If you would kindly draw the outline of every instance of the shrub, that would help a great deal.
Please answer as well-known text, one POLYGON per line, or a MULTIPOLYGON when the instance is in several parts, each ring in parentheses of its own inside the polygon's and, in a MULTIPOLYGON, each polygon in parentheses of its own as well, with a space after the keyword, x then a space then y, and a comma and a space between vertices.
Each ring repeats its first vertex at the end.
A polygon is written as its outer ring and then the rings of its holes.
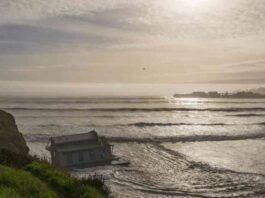
MULTIPOLYGON (((35 156, 17 154, 6 150, 0 150, 0 164, 17 168, 24 170, 24 176, 19 179, 20 183, 28 181, 25 174, 32 175, 38 178, 38 180, 43 182, 55 192, 62 197, 73 198, 97 198, 106 197, 110 194, 108 188, 104 184, 103 179, 96 176, 89 177, 85 179, 78 180, 66 172, 49 164, 45 159, 41 159, 35 156)), ((0 182, 0 188, 2 185, 4 195, 1 195, 0 198, 16 198, 19 196, 19 198, 24 198, 24 196, 22 197, 14 190, 18 187, 13 185, 14 180, 10 178, 3 183, 0 182), (7 185, 9 181, 12 184, 7 185), (14 187, 12 191, 12 187, 14 187)), ((37 192, 37 185, 35 189, 30 190, 31 193, 37 192)), ((7 174, 1 174, 0 170, 0 177, 4 178, 7 174)), ((27 198, 31 198, 29 195, 27 198)))
POLYGON ((58 198, 57 194, 50 190, 46 184, 41 181, 37 178, 34 177, 30 174, 24 171, 11 168, 0 165, 0 198, 58 198))
POLYGON ((72 177, 68 174, 63 171, 50 166, 50 165, 37 162, 33 162, 30 164, 28 164, 25 168, 26 171, 30 172, 35 176, 44 181, 53 189, 63 196, 65 197, 72 198, 100 198, 107 197, 107 191, 101 190, 100 189, 88 184, 90 182, 82 180, 80 181, 72 177))
POLYGON ((19 194, 17 193, 15 189, 6 187, 0 187, 0 198, 20 198, 19 194))
POLYGON ((3 149, 1 149, 0 152, 0 164, 19 168, 25 166, 27 164, 31 163, 33 161, 33 157, 32 157, 28 155, 17 154, 7 150, 3 149))

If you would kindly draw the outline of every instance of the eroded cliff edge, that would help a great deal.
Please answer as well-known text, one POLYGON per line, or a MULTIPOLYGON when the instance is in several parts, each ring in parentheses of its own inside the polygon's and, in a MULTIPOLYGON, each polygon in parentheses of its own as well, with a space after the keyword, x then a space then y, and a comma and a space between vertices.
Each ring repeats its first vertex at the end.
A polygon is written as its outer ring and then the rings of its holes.
POLYGON ((20 154, 27 154, 29 150, 24 139, 22 135, 19 131, 14 118, 11 114, 6 112, 2 110, 0 110, 0 149, 6 149, 13 152, 20 154))

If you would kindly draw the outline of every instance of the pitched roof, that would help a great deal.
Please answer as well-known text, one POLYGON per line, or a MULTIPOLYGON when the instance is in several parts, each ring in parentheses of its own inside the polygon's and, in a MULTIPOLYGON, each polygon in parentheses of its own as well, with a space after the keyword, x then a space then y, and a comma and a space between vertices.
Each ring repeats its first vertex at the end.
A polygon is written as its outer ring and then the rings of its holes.
POLYGON ((56 144, 61 144, 75 142, 85 141, 87 140, 94 141, 98 141, 98 136, 96 131, 91 131, 91 132, 79 134, 67 135, 52 137, 51 140, 56 144))

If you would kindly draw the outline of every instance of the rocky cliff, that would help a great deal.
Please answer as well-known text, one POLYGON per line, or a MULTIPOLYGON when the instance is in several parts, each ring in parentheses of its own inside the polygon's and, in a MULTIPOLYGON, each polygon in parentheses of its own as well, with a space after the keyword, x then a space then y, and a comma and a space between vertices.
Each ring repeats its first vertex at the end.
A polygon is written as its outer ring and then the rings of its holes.
POLYGON ((22 135, 18 130, 14 117, 10 114, 1 110, 0 111, 0 149, 6 149, 13 152, 21 154, 27 154, 29 150, 24 139, 22 135))

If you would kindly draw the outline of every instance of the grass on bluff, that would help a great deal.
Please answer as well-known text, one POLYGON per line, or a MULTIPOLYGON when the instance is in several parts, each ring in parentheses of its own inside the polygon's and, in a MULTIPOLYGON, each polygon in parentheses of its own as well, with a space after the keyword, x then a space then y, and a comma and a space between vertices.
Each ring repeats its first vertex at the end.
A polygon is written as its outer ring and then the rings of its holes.
POLYGON ((101 192, 95 188, 96 187, 90 185, 86 185, 83 181, 80 181, 61 171, 53 168, 50 165, 36 162, 32 162, 32 163, 26 166, 25 165, 25 170, 31 173, 36 177, 40 179, 46 183, 54 190, 64 197, 73 198, 93 198, 101 198, 105 197, 102 192, 101 192))
POLYGON ((0 173, 0 198, 59 198, 63 197, 72 198, 101 198, 110 197, 109 192, 104 183, 101 179, 95 178, 87 178, 80 180, 78 180, 66 172, 55 167, 54 167, 46 162, 34 157, 28 155, 24 156, 17 154, 15 154, 5 150, 0 150, 0 173))
POLYGON ((54 191, 50 190, 48 186, 43 182, 25 171, 7 167, 5 166, 0 165, 0 198, 58 198, 57 194, 54 191))

